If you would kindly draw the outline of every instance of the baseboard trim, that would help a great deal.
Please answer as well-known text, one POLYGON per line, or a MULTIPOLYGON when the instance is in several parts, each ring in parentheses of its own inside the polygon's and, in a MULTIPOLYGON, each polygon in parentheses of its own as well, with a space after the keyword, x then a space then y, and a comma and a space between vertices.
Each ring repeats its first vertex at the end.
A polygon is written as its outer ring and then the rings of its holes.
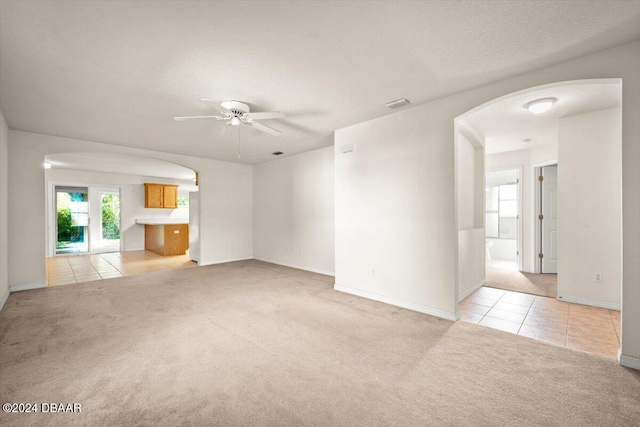
POLYGON ((622 366, 638 370, 640 370, 640 358, 634 357, 633 356, 623 355, 619 349, 618 360, 619 364, 622 366))
POLYGON ((590 299, 586 298, 578 297, 563 295, 558 295, 557 299, 561 301, 572 303, 580 304, 603 308, 620 311, 621 307, 619 303, 615 303, 590 299))
POLYGON ((392 305, 427 314, 448 320, 454 321, 456 320, 456 316, 454 312, 449 312, 431 307, 402 300, 387 296, 342 285, 336 283, 334 286, 334 290, 343 292, 392 305))
POLYGON ((16 292, 30 290, 42 288, 46 288, 48 284, 44 283, 33 283, 35 284, 30 284, 14 285, 10 286, 10 292, 16 292))
POLYGON ((336 273, 324 270, 306 267, 298 265, 276 261, 271 259, 260 257, 254 257, 254 259, 260 261, 274 264, 283 266, 297 269, 334 277, 336 273))
POLYGON ((203 266, 221 264, 231 262, 250 260, 254 258, 251 255, 247 257, 231 258, 227 259, 211 261, 205 263, 201 261, 197 263, 199 266, 203 266))
POLYGON ((1 311, 5 304, 11 292, 11 288, 9 287, 8 287, 2 296, 0 300, 0 311, 1 311))
POLYGON ((482 279, 482 280, 463 293, 463 294, 459 295, 458 302, 462 301, 470 295, 477 291, 479 289, 486 284, 486 279, 482 279))

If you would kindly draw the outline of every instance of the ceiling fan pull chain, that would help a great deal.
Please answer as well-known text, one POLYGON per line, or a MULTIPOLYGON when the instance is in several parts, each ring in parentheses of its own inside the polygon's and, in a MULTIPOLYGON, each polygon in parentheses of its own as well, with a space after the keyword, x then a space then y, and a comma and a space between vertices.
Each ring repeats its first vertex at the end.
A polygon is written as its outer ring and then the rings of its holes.
POLYGON ((237 157, 240 161, 241 160, 240 145, 240 126, 237 126, 238 130, 238 135, 237 142, 238 150, 237 157))

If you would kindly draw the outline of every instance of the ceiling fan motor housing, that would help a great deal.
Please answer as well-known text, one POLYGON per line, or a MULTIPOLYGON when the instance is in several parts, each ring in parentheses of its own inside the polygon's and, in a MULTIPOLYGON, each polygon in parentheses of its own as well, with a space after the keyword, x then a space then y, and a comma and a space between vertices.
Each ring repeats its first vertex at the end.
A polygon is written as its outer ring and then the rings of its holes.
POLYGON ((246 114, 250 113, 250 108, 247 104, 237 101, 226 101, 221 103, 222 106, 228 110, 234 113, 235 116, 242 116, 246 114))

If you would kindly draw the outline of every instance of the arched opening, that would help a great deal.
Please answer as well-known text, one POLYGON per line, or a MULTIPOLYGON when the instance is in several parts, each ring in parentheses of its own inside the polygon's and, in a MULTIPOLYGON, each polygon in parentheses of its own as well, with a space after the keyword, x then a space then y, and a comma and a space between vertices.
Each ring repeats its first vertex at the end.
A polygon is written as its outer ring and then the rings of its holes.
POLYGON ((615 358, 620 344, 620 318, 622 281, 621 126, 621 103, 622 83, 620 79, 593 79, 562 82, 534 87, 498 98, 476 107, 455 119, 456 162, 456 211, 458 227, 458 268, 457 289, 460 317, 464 320, 561 345, 615 358), (551 108, 541 113, 532 112, 527 106, 541 99, 551 99, 551 108))
POLYGON ((197 193, 196 172, 190 168, 160 159, 114 152, 66 152, 45 155, 46 254, 47 284, 51 286, 116 277, 161 269, 178 268, 194 265, 190 260, 199 252, 197 234, 189 233, 189 224, 197 214, 190 202, 197 193), (151 185, 158 189, 161 205, 149 205, 148 194, 151 185), (172 253, 164 252, 164 240, 179 239, 179 247, 172 253), (164 227, 174 227, 175 236, 161 233, 164 227), (151 237, 162 240, 160 244, 151 237))

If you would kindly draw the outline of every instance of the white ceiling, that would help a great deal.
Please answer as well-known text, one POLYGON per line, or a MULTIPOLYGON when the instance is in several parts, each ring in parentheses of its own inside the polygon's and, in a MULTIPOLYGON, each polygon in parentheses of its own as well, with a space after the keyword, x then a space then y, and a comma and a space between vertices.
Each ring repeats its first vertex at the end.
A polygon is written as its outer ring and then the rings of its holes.
POLYGON ((113 153, 78 152, 68 153, 50 154, 45 156, 45 161, 50 162, 53 168, 60 169, 69 169, 123 174, 150 177, 156 177, 187 181, 191 182, 195 175, 194 171, 185 167, 165 161, 157 159, 129 154, 113 153))
POLYGON ((248 102, 254 111, 283 111, 288 118, 264 122, 285 132, 278 138, 244 127, 241 136, 243 163, 255 163, 273 158, 270 153, 279 149, 288 155, 332 144, 333 130, 394 112, 383 107, 386 102, 403 97, 410 99, 414 105, 632 40, 640 38, 640 1, 475 1, 391 2, 184 2, 3 1, 0 6, 0 105, 10 128, 107 143, 233 161, 237 161, 236 132, 228 132, 221 138, 221 122, 175 122, 173 116, 209 114, 213 109, 197 100, 204 97, 221 101, 232 99, 248 102))
POLYGON ((538 90, 512 96, 466 115, 462 120, 462 123, 480 133, 485 137, 485 154, 491 154, 528 149, 539 146, 557 142, 559 118, 594 111, 621 106, 621 86, 619 82, 612 83, 576 84, 538 90), (559 99, 551 109, 541 114, 533 114, 523 106, 531 100, 552 97, 559 99), (531 139, 530 143, 523 143, 523 139, 531 139))

